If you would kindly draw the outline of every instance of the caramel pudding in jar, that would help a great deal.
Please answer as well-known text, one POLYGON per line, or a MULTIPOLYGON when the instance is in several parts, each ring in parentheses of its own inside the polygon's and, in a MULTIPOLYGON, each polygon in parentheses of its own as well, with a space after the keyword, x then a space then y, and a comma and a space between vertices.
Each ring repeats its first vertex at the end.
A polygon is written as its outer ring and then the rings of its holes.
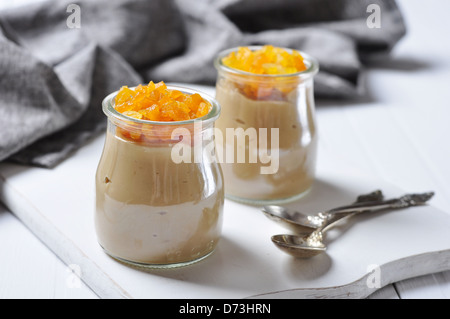
POLYGON ((104 100, 103 108, 108 118, 108 127, 104 149, 96 174, 96 203, 95 224, 99 244, 109 255, 120 260, 137 265, 148 267, 174 267, 190 264, 207 256, 215 249, 221 234, 224 197, 224 188, 221 167, 212 159, 208 159, 209 152, 204 152, 203 141, 194 137, 213 129, 215 121, 220 113, 220 106, 211 98, 188 89, 151 83, 147 86, 140 86, 134 90, 126 88, 109 96, 104 100), (182 162, 174 157, 174 147, 182 145, 185 152, 191 151, 189 158, 184 157, 182 162), (174 132, 181 129, 192 134, 191 139, 174 132), (201 131, 194 131, 194 121, 201 121, 201 131), (195 151, 201 153, 202 161, 195 161, 195 151))
POLYGON ((263 204, 287 202, 300 197, 310 189, 314 180, 317 149, 317 135, 313 86, 313 76, 317 73, 318 65, 314 59, 297 51, 270 46, 237 48, 225 51, 218 55, 215 63, 218 73, 216 88, 216 98, 222 108, 222 113, 215 126, 224 132, 231 128, 236 129, 241 128, 245 133, 254 130, 260 134, 267 132, 265 145, 272 157, 272 161, 278 161, 276 169, 264 174, 262 168, 269 166, 260 159, 255 162, 249 161, 251 154, 261 154, 261 134, 255 143, 255 135, 246 134, 246 140, 228 139, 224 142, 218 141, 217 146, 225 152, 234 151, 234 161, 223 161, 222 168, 225 176, 226 196, 233 200, 254 204, 263 204), (246 153, 244 162, 237 159, 239 148, 246 153))

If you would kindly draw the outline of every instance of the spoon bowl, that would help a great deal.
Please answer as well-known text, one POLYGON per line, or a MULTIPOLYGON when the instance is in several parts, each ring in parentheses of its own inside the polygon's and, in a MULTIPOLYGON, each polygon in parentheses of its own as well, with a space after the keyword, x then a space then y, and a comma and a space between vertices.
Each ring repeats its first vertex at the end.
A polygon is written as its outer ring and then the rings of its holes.
POLYGON ((275 206, 266 206, 262 208, 262 211, 266 217, 275 222, 283 226, 283 227, 296 233, 311 232, 317 229, 323 224, 324 218, 317 215, 309 215, 301 213, 297 211, 291 211, 284 207, 273 205, 275 206))
POLYGON ((322 242, 318 242, 316 245, 312 245, 308 240, 308 235, 303 236, 283 234, 284 235, 275 235, 271 237, 272 242, 281 250, 290 255, 297 258, 308 258, 313 257, 322 253, 326 251, 326 246, 322 242))

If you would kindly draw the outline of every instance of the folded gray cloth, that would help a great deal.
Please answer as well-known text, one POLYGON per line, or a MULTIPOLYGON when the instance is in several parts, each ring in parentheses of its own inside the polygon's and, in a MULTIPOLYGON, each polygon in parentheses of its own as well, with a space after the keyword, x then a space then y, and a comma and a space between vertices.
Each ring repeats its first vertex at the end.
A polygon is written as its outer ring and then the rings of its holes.
POLYGON ((183 0, 92 0, 51 0, 34 5, 0 12, 0 161, 5 159, 31 165, 53 167, 99 132, 104 131, 106 120, 100 109, 103 97, 125 85, 131 86, 150 81, 202 83, 214 84, 216 77, 213 61, 218 52, 227 48, 255 44, 270 44, 302 50, 318 58, 322 68, 316 78, 316 96, 321 97, 352 97, 361 93, 358 82, 362 67, 361 56, 388 52, 405 33, 405 27, 400 11, 393 0, 183 0), (380 28, 369 28, 366 21, 370 14, 366 8, 371 4, 379 4, 382 24, 380 28), (81 7, 80 28, 69 28, 67 23, 70 13, 67 9, 73 2, 81 7))

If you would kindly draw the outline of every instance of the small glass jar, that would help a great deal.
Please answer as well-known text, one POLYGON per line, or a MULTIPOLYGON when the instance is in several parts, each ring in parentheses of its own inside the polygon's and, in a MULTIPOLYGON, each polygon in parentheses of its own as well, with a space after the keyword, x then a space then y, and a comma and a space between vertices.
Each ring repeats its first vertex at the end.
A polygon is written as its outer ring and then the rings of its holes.
POLYGON ((204 99, 211 103, 212 108, 206 116, 193 120, 174 122, 158 122, 134 119, 123 115, 114 109, 114 100, 118 92, 113 93, 103 100, 103 110, 108 118, 108 124, 104 148, 96 174, 96 204, 95 223, 98 242, 107 254, 119 260, 139 266, 157 268, 167 268, 187 265, 202 259, 213 252, 221 236, 224 195, 223 175, 220 167, 214 157, 214 142, 211 138, 214 128, 214 124, 220 113, 220 106, 214 99, 200 92, 185 88, 167 85, 168 90, 175 89, 187 94, 199 93, 204 99))
MULTIPOLYGON (((313 79, 318 70, 318 63, 313 57, 301 52, 307 69, 301 72, 285 75, 263 75, 250 73, 228 67, 222 63, 222 59, 239 48, 233 48, 220 53, 215 60, 215 66, 218 71, 216 86, 216 98, 222 108, 222 114, 215 126, 224 133, 224 144, 219 140, 216 146, 224 152, 222 167, 225 179, 226 197, 232 200, 256 205, 281 203, 295 200, 304 195, 312 186, 315 176, 317 145, 318 140, 316 127, 313 79)), ((259 50, 261 46, 250 46, 250 50, 259 50)), ((284 50, 292 52, 289 48, 284 50)))

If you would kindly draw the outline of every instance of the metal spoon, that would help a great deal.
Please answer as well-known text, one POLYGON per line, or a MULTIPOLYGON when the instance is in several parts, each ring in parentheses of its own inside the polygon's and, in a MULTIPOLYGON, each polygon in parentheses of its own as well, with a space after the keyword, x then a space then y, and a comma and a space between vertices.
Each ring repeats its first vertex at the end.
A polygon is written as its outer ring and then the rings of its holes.
POLYGON ((323 212, 312 215, 307 215, 297 211, 291 211, 284 207, 272 205, 263 207, 262 210, 266 217, 280 224, 286 228, 297 233, 310 232, 316 230, 332 219, 347 217, 355 206, 356 211, 361 209, 359 204, 364 203, 377 203, 383 201, 383 194, 379 189, 368 194, 360 195, 353 204, 336 208, 323 212))
MULTIPOLYGON (((328 222, 311 233, 304 233, 297 235, 274 235, 271 239, 274 244, 283 251, 295 257, 302 258, 308 258, 319 254, 325 252, 327 247, 323 242, 324 233, 338 222, 342 220, 342 218, 338 218, 333 222, 328 222)), ((425 204, 434 194, 432 191, 428 193, 418 194, 408 194, 396 199, 385 201, 378 205, 379 209, 385 209, 389 208, 396 209, 403 208, 425 204)), ((351 216, 355 215, 354 212, 351 216)))

